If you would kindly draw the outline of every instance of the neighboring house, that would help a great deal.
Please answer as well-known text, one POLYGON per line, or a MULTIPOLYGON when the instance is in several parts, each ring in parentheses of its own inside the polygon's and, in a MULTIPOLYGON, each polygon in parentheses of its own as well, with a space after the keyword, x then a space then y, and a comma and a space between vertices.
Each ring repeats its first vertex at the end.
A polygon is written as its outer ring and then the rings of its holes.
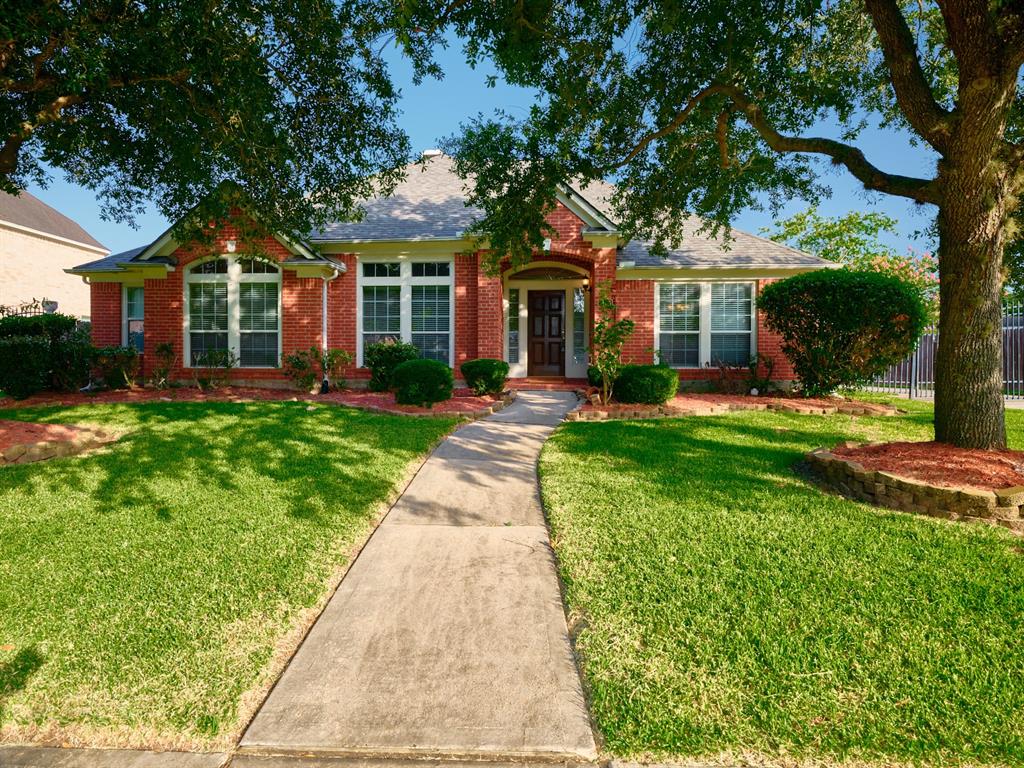
POLYGON ((608 185, 563 190, 549 221, 558 233, 532 263, 490 277, 481 270, 482 255, 463 234, 479 212, 466 207, 463 181, 454 174, 450 158, 434 155, 422 166, 410 165, 407 178, 390 197, 367 200, 363 221, 335 223, 301 243, 269 237, 264 246, 278 264, 240 260, 234 256, 236 231, 225 227, 218 235, 219 255, 202 255, 175 242, 170 231, 151 244, 76 267, 69 272, 87 277, 92 285, 93 334, 97 344, 135 343, 148 352, 159 342, 171 342, 177 355, 176 376, 185 378, 204 350, 229 348, 239 356, 240 367, 232 373, 237 382, 282 382, 281 355, 322 344, 351 351, 357 362, 351 378, 361 378, 364 345, 391 337, 416 344, 423 355, 454 366, 479 356, 508 360, 512 377, 585 378, 597 286, 610 280, 620 314, 637 322, 625 354, 630 361, 651 362, 656 352, 685 379, 717 378, 716 360, 745 366, 753 354, 775 358, 776 379, 792 379, 792 371, 779 352, 779 338, 765 329, 755 308, 759 289, 766 281, 829 265, 823 260, 779 244, 736 231, 729 249, 696 232, 696 221, 681 248, 664 258, 651 254, 643 242, 625 242, 607 212, 608 185))
POLYGON ((110 252, 76 223, 26 191, 14 196, 0 192, 0 306, 20 305, 35 300, 56 301, 60 312, 88 319, 90 312, 90 289, 82 280, 69 276, 66 271, 84 259, 92 259, 110 252))

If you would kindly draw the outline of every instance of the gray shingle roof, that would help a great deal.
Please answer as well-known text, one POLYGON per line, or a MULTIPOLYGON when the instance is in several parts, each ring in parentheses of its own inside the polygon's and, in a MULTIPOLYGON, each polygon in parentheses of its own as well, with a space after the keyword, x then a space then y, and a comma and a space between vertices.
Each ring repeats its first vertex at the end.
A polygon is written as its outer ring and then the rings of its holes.
POLYGON ((22 191, 16 196, 0 192, 0 220, 103 250, 107 249, 74 221, 26 191, 22 191))
POLYGON ((115 254, 112 254, 100 259, 76 266, 74 271, 119 271, 121 265, 132 260, 136 256, 148 247, 148 244, 115 254))
MULTIPOLYGON (((429 159, 425 165, 413 164, 407 167, 407 177, 388 198, 375 198, 365 203, 366 216, 361 222, 332 224, 310 239, 314 242, 328 240, 354 241, 361 240, 409 240, 438 238, 457 239, 482 211, 466 206, 465 182, 455 174, 451 157, 441 156, 429 159)), ((734 229, 728 246, 706 234, 697 233, 702 221, 692 216, 686 226, 686 235, 683 245, 662 258, 649 252, 650 243, 636 240, 629 242, 619 252, 619 263, 632 262, 639 267, 715 268, 726 267, 820 267, 830 263, 817 257, 775 242, 734 229)), ((614 221, 610 201, 616 187, 607 182, 593 181, 586 185, 574 184, 570 187, 606 217, 614 221)))
POLYGON ((476 217, 482 215, 478 209, 467 207, 463 180, 455 174, 451 158, 442 155, 429 159, 424 166, 414 163, 406 167, 406 178, 397 186, 392 195, 385 198, 378 197, 364 202, 365 217, 360 222, 341 222, 329 225, 322 231, 313 235, 310 241, 337 240, 348 241, 371 240, 457 239, 476 217))

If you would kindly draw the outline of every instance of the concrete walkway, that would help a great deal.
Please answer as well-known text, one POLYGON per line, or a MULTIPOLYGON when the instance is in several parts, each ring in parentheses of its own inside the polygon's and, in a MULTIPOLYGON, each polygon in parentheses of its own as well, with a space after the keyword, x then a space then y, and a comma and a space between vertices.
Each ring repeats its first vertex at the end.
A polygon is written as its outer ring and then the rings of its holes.
POLYGON ((459 429, 433 453, 372 537, 243 737, 241 752, 388 755, 593 758, 596 747, 567 632, 554 562, 538 494, 536 462, 542 444, 575 401, 574 395, 562 392, 523 392, 513 404, 493 416, 459 429))

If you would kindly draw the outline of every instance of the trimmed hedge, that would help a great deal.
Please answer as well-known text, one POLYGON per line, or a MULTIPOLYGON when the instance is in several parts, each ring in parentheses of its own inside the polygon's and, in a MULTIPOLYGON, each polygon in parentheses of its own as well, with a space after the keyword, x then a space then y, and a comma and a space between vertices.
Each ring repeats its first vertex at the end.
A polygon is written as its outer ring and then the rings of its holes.
POLYGON ((862 386, 890 366, 904 359, 914 348, 926 325, 928 315, 924 300, 916 287, 896 277, 882 273, 841 269, 824 269, 806 273, 764 286, 757 305, 764 314, 767 327, 782 335, 784 352, 792 363, 804 393, 810 396, 827 395, 840 388, 862 386))
POLYGON ((460 366, 460 370, 469 388, 479 395, 498 394, 503 391, 509 371, 509 365, 505 361, 488 358, 482 358, 467 361, 460 366))
POLYGON ((387 341, 365 345, 363 365, 371 371, 371 377, 368 384, 369 389, 373 391, 388 391, 394 388, 393 376, 395 369, 404 362, 419 359, 419 352, 413 345, 398 341, 387 341))
POLYGON ((52 357, 50 341, 44 336, 12 336, 0 338, 0 360, 5 361, 0 367, 0 390, 17 399, 22 399, 46 388, 49 384, 52 357))
POLYGON ((679 380, 677 372, 669 367, 653 365, 627 365, 622 367, 613 389, 614 398, 623 403, 662 404, 675 396, 678 389, 679 380))
POLYGON ((45 314, 34 316, 12 316, 0 318, 0 360, 4 361, 0 375, 0 390, 20 399, 46 389, 69 391, 74 390, 88 383, 93 352, 88 330, 78 328, 77 318, 60 314, 45 314))
POLYGON ((428 407, 435 403, 451 399, 455 380, 452 371, 445 363, 428 359, 415 359, 403 362, 394 369, 392 380, 397 404, 402 404, 428 407))
POLYGON ((126 346, 110 346, 96 349, 94 356, 94 365, 96 373, 105 386, 116 389, 134 386, 138 375, 141 362, 137 351, 134 347, 126 346))

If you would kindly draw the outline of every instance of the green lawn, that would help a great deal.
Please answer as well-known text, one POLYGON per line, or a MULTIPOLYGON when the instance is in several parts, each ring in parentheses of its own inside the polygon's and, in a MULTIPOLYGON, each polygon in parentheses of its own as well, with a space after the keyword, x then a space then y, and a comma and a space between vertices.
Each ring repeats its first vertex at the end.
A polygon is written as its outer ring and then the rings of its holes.
MULTIPOLYGON (((541 462, 542 484, 594 714, 609 754, 626 757, 701 757, 755 753, 772 759, 1024 764, 1024 552, 1021 541, 1000 530, 949 523, 876 509, 821 492, 791 470, 806 450, 846 439, 930 439, 930 405, 902 402, 913 413, 895 418, 814 417, 771 413, 745 413, 673 420, 566 424, 546 443, 541 462)), ((1009 411, 1011 444, 1024 448, 1024 411, 1009 411)))
POLYGON ((249 714, 329 587, 332 577, 369 532, 380 506, 392 494, 410 466, 455 424, 451 419, 411 419, 327 406, 308 411, 305 403, 154 403, 1 411, 0 418, 95 424, 129 431, 122 440, 97 454, 0 469, 0 740, 49 735, 62 740, 131 745, 198 746, 228 743, 249 714))

